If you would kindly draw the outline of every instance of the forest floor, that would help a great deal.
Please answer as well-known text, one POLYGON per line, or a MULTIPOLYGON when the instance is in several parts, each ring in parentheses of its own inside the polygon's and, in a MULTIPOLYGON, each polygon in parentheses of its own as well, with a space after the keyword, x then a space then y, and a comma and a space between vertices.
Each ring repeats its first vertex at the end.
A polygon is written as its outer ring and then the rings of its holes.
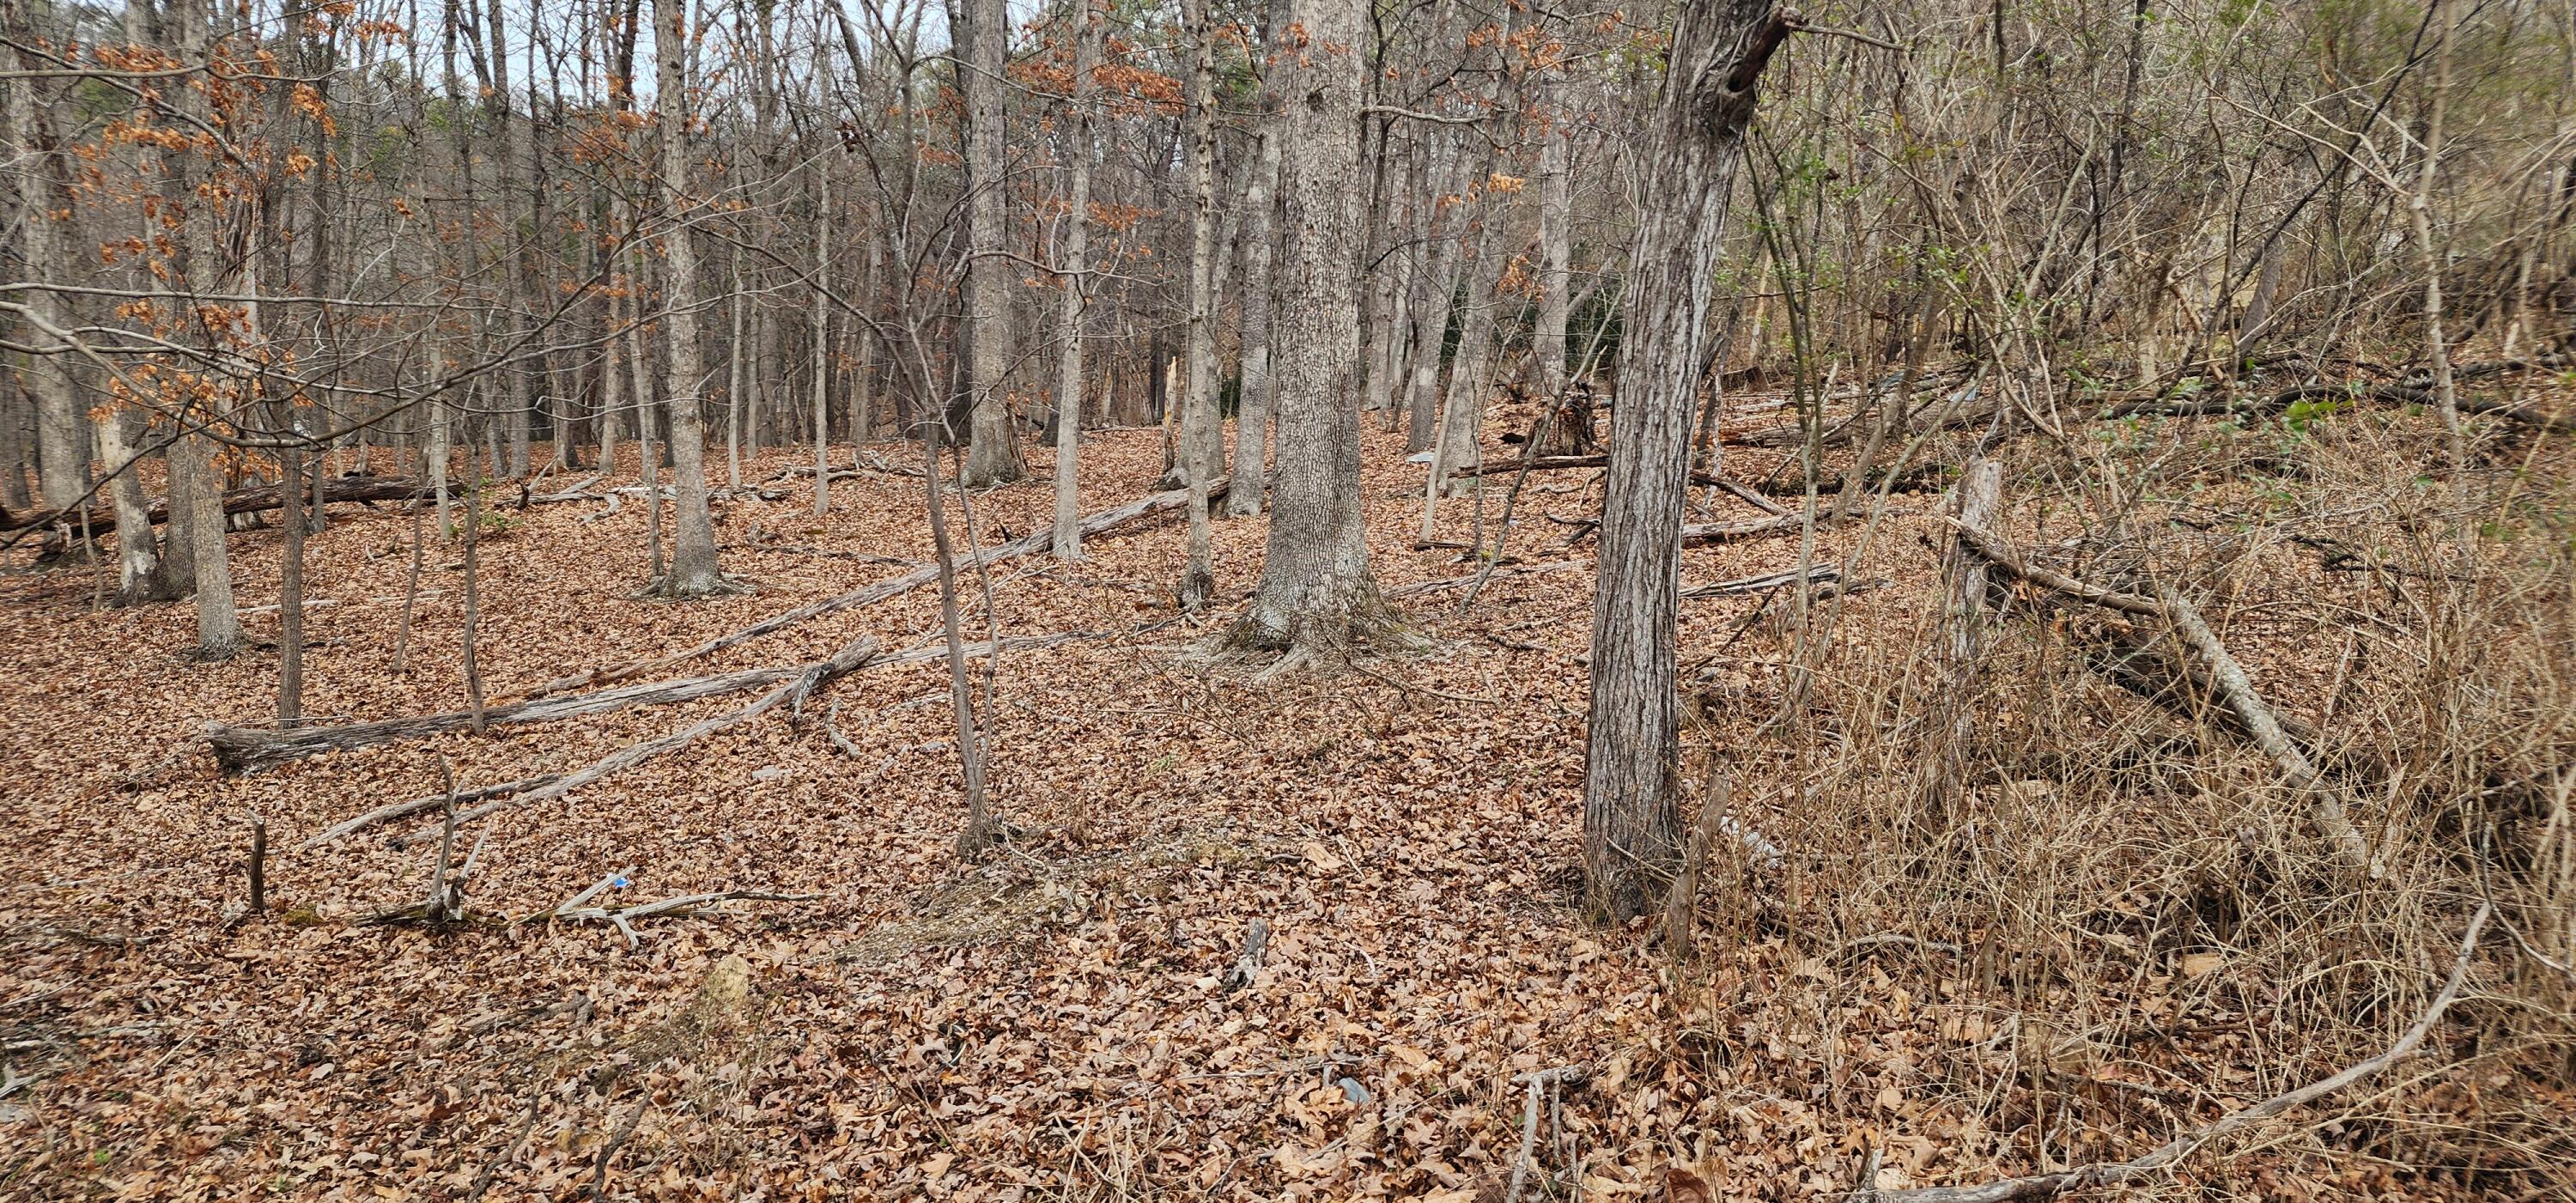
MULTIPOLYGON (((1557 522, 1597 512, 1597 471, 1533 473, 1505 571, 1461 614, 1457 550, 1417 550, 1422 470, 1370 419, 1365 484, 1376 575, 1423 644, 1280 674, 1213 647, 1259 574, 1265 522, 1217 520, 1209 617, 1173 608, 1185 545, 1177 512, 1090 540, 1079 564, 1030 555, 991 569, 992 630, 1098 636, 976 662, 995 806, 1014 836, 971 864, 954 854, 963 806, 944 662, 867 669, 832 682, 798 723, 775 712, 567 795, 470 825, 469 920, 438 927, 367 922, 419 901, 427 877, 436 811, 308 848, 307 837, 374 806, 466 787, 567 771, 749 701, 747 694, 385 744, 228 777, 199 738, 205 722, 274 719, 279 532, 232 536, 240 599, 257 651, 201 665, 187 605, 92 611, 90 570, 76 564, 4 577, 8 870, 0 896, 0 1197, 55 1198, 617 1198, 1504 1198, 1530 1132, 1526 1198, 1658 1196, 1671 1165, 1695 1164, 1725 1198, 1841 1197, 1874 1150, 1882 1187, 1961 1181, 2143 1153, 2187 1126, 2368 1054, 2412 1014, 2382 1015, 2341 1044, 2282 1049, 2259 1021, 2265 969, 2168 952, 2092 961, 2081 1015, 1993 942, 1976 958, 1868 930, 1835 857, 1864 839, 1818 810, 1743 722, 1735 815, 1790 856, 1736 873, 1760 903, 1716 907, 1687 961, 1643 925, 1603 930, 1577 912, 1591 550, 1557 522), (613 926, 540 917, 613 872, 610 905, 730 890, 809 896, 613 926), (2078 1061, 2057 1056, 2114 994, 2167 1034, 2078 1061), (251 816, 266 820, 268 913, 241 917, 251 816), (1525 1130, 1523 1073, 1582 1066, 1525 1130), (1256 920, 1269 935, 1249 985, 1228 982, 1256 920)), ((834 481, 830 517, 811 516, 805 479, 716 507, 725 568, 757 589, 703 604, 647 600, 642 506, 538 505, 481 543, 480 665, 496 705, 569 673, 661 655, 906 569, 812 549, 921 562, 930 554, 917 476, 834 481)), ((340 507, 310 546, 305 706, 314 717, 348 721, 461 709, 462 561, 450 544, 430 547, 406 674, 392 660, 413 524, 398 508, 340 507)), ((1881 521, 1818 530, 1812 557, 1834 563, 1866 541, 1837 617, 1842 641, 1919 646, 1940 603, 1940 492, 1896 492, 1881 521)), ((2346 1136, 2298 1133, 2189 1163, 2174 1187, 2296 1198, 2477 1194, 2419 1163, 2348 1153, 2346 1136)), ((1799 641, 1776 592, 1685 600, 1682 675, 1761 719, 1799 641)), ((894 651, 940 638, 935 587, 828 615, 669 670, 672 677, 817 660, 866 633, 894 651)), ((1085 511, 1141 496, 1162 467, 1158 431, 1115 431, 1085 441, 1085 511)), ((2416 1113, 2476 1109, 2478 1094, 2564 1099, 2494 1061, 2404 1086, 2416 1113)), ((1685 587, 1791 569, 1803 552, 1796 536, 1688 548, 1685 587)), ((972 497, 980 545, 1042 527, 1052 502, 1043 477, 972 497)), ((1791 452, 1728 449, 1731 476, 1796 475, 1791 452)), ((1694 494, 1710 522, 1762 517, 1744 501, 1694 494)), ((1467 541, 1474 502, 1444 502, 1444 540, 1467 541)), ((984 583, 967 574, 968 637, 985 638, 984 583)), ((2447 966, 2457 927, 2428 936, 2426 974, 2447 966)), ((769 451, 744 472, 761 479, 810 455, 769 451)))

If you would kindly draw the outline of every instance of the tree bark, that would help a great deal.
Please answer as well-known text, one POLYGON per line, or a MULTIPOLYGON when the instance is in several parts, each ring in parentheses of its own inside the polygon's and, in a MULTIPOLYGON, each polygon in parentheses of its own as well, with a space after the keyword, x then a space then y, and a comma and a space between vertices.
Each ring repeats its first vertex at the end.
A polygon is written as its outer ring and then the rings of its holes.
POLYGON ((1649 148, 1649 192, 1642 207, 1625 305, 1620 398, 1615 407, 1599 552, 1593 632, 1584 821, 1587 908, 1613 920, 1656 913, 1681 868, 1684 846, 1677 788, 1679 706, 1675 683, 1680 534, 1688 472, 1690 426, 1706 351, 1708 299, 1745 127, 1753 114, 1757 77, 1795 20, 1762 0, 1684 0, 1676 20, 1664 93, 1649 148))
POLYGON ((1280 169, 1281 149, 1269 98, 1265 93, 1265 111, 1256 135, 1257 145, 1244 196, 1243 286, 1240 297, 1241 380, 1234 457, 1225 513, 1237 517, 1257 516, 1263 509, 1274 386, 1270 352, 1273 300, 1274 185, 1280 169))
POLYGON ((1018 479, 1025 471, 1003 384, 1011 358, 1010 283, 1016 268, 1001 256, 1006 239, 1006 184, 1003 177, 1005 73, 1010 20, 1005 0, 964 0, 965 36, 958 42, 966 57, 959 69, 959 88, 965 100, 968 244, 963 319, 967 355, 966 388, 971 417, 963 484, 976 488, 1018 479))
POLYGON ((1185 342, 1186 376, 1180 416, 1177 460, 1180 486, 1209 482, 1224 471, 1222 418, 1219 409, 1214 310, 1217 246, 1214 29, 1209 0, 1182 0, 1182 9, 1193 47, 1193 67, 1189 85, 1189 164, 1191 184, 1191 235, 1185 342))
POLYGON ((670 571, 658 585, 660 591, 673 597, 703 597, 729 589, 719 570, 702 460, 704 440, 699 391, 702 368, 699 315, 692 309, 698 297, 697 257, 688 221, 696 207, 690 192, 690 104, 685 57, 690 41, 685 0, 656 0, 657 95, 655 100, 660 141, 661 188, 670 225, 665 234, 667 268, 665 338, 668 348, 666 396, 669 408, 667 441, 673 456, 675 483, 674 537, 670 571))
POLYGON ((1088 213, 1091 179, 1094 78, 1105 39, 1105 17, 1090 0, 1082 5, 1072 84, 1071 123, 1067 138, 1070 179, 1063 261, 1063 292, 1060 304, 1061 349, 1056 393, 1053 555, 1062 560, 1082 559, 1079 505, 1078 442, 1082 423, 1084 366, 1083 321, 1091 285, 1088 279, 1088 213))
POLYGON ((1356 282, 1358 138, 1362 88, 1363 5, 1357 0, 1293 0, 1278 57, 1283 78, 1283 185, 1289 245, 1280 282, 1277 482, 1262 579, 1229 637, 1236 646, 1303 651, 1370 641, 1393 621, 1371 574, 1360 491, 1358 314, 1356 282))

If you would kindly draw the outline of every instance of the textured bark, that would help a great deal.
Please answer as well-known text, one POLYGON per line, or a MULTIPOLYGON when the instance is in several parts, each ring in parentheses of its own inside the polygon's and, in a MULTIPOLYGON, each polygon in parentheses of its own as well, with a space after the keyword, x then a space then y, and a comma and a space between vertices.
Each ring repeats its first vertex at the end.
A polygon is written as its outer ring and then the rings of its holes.
POLYGON ((1077 560, 1082 557, 1079 513, 1078 444, 1083 412, 1082 400, 1084 372, 1083 320, 1088 300, 1088 213, 1091 177, 1094 77, 1105 39, 1106 18, 1090 0, 1085 0, 1075 59, 1067 156, 1070 162, 1069 203, 1066 218, 1060 322, 1062 340, 1055 403, 1056 456, 1054 490, 1053 554, 1059 559, 1077 560))
POLYGON ((683 0, 655 0, 657 77, 656 107, 661 150, 662 194, 672 226, 665 232, 668 312, 664 320, 667 361, 668 442, 673 458, 675 481, 675 528, 671 566, 658 588, 668 596, 705 596, 727 589, 718 565, 702 460, 704 441, 698 389, 702 372, 699 317, 691 308, 699 296, 696 252, 685 220, 696 207, 690 193, 690 106, 684 56, 690 41, 683 0))
POLYGON ((831 239, 825 234, 831 205, 829 167, 820 161, 810 168, 815 187, 814 221, 817 234, 814 265, 816 294, 812 299, 811 332, 811 399, 815 479, 813 505, 817 517, 830 513, 829 481, 830 469, 828 448, 830 413, 829 398, 829 311, 828 300, 831 239))
POLYGON ((1278 57, 1283 83, 1283 187, 1288 245, 1279 282, 1278 469, 1263 577, 1229 638, 1240 647, 1310 649, 1365 641, 1387 626, 1390 617, 1370 570, 1360 491, 1358 313, 1356 286, 1358 127, 1362 83, 1363 7, 1357 0, 1293 0, 1278 57))
MULTIPOLYGON (((1543 291, 1538 307, 1531 352, 1536 371, 1535 382, 1542 396, 1551 402, 1565 392, 1567 381, 1567 331, 1570 307, 1570 137, 1568 121, 1557 109, 1562 90, 1561 72, 1552 69, 1542 74, 1539 118, 1545 128, 1540 165, 1538 253, 1539 283, 1543 291)), ((1533 455, 1546 450, 1534 448, 1533 455)))
POLYGON ((1271 362, 1274 187, 1281 161, 1280 141, 1267 116, 1256 135, 1257 145, 1244 196, 1243 286, 1240 297, 1241 384, 1234 457, 1225 513, 1239 517, 1258 515, 1264 506, 1264 487, 1275 384, 1271 362))
POLYGON ((966 103, 966 145, 968 253, 963 296, 966 352, 966 383, 971 419, 963 483, 971 489, 1017 479, 1025 472, 1003 386, 1012 351, 1009 318, 1010 281, 1018 268, 1000 256, 1006 241, 1006 182, 1004 178, 1004 76, 1010 20, 1005 0, 964 0, 965 31, 959 44, 967 56, 959 71, 959 86, 966 103))
POLYGON ((1584 823, 1587 906, 1605 919, 1656 913, 1682 866, 1684 843, 1677 788, 1679 706, 1675 686, 1679 556, 1690 434, 1707 347, 1708 297, 1756 79, 1787 27, 1764 0, 1685 0, 1677 17, 1664 93, 1647 152, 1649 191, 1641 210, 1625 305, 1620 396, 1616 405, 1601 532, 1593 632, 1584 823))
MULTIPOLYGON (((191 434, 180 437, 170 448, 174 504, 188 507, 189 558, 194 568, 200 659, 226 660, 247 647, 234 600, 214 442, 208 434, 191 434)), ((193 188, 207 169, 191 155, 185 158, 189 201, 184 217, 188 281, 201 293, 224 294, 236 291, 232 274, 219 263, 216 203, 193 188)), ((206 61, 212 50, 211 5, 204 0, 182 0, 174 5, 181 61, 206 61)), ((188 118, 204 122, 212 117, 211 107, 201 89, 179 89, 177 107, 188 118)), ((227 416, 200 407, 190 411, 189 420, 211 424, 227 416)), ((198 324, 208 348, 220 346, 228 334, 198 324)))

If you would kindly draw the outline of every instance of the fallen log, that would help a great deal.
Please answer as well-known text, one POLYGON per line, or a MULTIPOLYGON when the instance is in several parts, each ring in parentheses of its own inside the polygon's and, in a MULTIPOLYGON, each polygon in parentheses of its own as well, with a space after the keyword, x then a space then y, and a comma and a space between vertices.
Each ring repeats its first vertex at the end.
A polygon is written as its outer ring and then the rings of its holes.
MULTIPOLYGON (((471 712, 457 711, 332 726, 306 726, 280 730, 207 723, 203 735, 219 765, 228 773, 241 773, 327 752, 352 750, 471 726, 471 712)), ((801 666, 761 668, 714 676, 636 685, 590 693, 540 699, 485 710, 484 721, 491 725, 533 724, 648 705, 668 705, 770 685, 803 671, 801 666)))
MULTIPOLYGON (((320 485, 323 502, 360 502, 405 501, 430 495, 412 478, 365 476, 325 477, 320 485)), ((114 530, 118 519, 113 505, 103 504, 90 506, 87 511, 51 509, 12 513, 0 508, 0 532, 55 525, 81 526, 85 521, 93 535, 114 530)), ((281 509, 280 485, 268 484, 229 490, 223 496, 223 511, 230 515, 281 509)), ((169 515, 169 498, 165 497, 148 501, 145 512, 153 524, 166 523, 169 515)))
MULTIPOLYGON (((749 721, 785 703, 799 703, 815 689, 870 662, 878 645, 873 637, 861 637, 826 660, 816 662, 740 709, 696 723, 679 731, 631 745, 591 765, 534 788, 510 794, 456 813, 458 821, 473 821, 512 807, 553 799, 589 785, 625 769, 682 748, 697 739, 749 721)), ((399 848, 409 841, 399 837, 391 842, 399 848)))
MULTIPOLYGON (((281 730, 207 723, 203 736, 220 765, 227 773, 242 773, 333 751, 346 751, 471 727, 471 712, 457 711, 332 726, 310 726, 281 730)), ((643 706, 668 705, 755 689, 797 677, 813 668, 814 664, 753 669, 705 677, 634 685, 588 693, 539 699, 485 710, 486 725, 529 725, 643 706)), ((870 669, 927 661, 944 654, 944 645, 926 645, 871 659, 862 667, 870 669)), ((1035 649, 1093 636, 1090 631, 1004 638, 1002 650, 1035 649)), ((968 645, 968 655, 991 654, 992 642, 968 645)), ((531 789, 546 781, 520 783, 531 789)))
MULTIPOLYGON (((679 732, 634 744, 574 774, 546 776, 461 791, 455 796, 459 802, 503 798, 459 813, 462 820, 477 819, 510 805, 556 797, 673 750, 703 735, 734 726, 786 703, 797 709, 813 690, 848 672, 938 660, 946 655, 945 643, 924 644, 882 656, 873 655, 874 639, 862 638, 831 659, 807 665, 771 680, 783 682, 745 707, 702 722, 679 732)), ((304 841, 298 848, 307 849, 372 826, 441 807, 447 797, 442 794, 377 808, 336 825, 304 841)), ((1077 631, 1015 637, 964 645, 967 657, 991 655, 996 651, 1034 650, 1086 639, 1108 637, 1109 632, 1077 631)))
MULTIPOLYGON (((548 682, 530 693, 531 698, 624 680, 718 652, 822 615, 881 602, 936 582, 939 565, 930 564, 874 584, 802 606, 677 653, 609 668, 599 668, 548 682)), ((1139 519, 1176 509, 1189 503, 1189 489, 1160 492, 1084 517, 1079 524, 1084 538, 1097 536, 1139 519)), ((958 569, 979 568, 1052 548, 1052 530, 1041 530, 959 559, 958 569)), ((1211 501, 1222 496, 1227 483, 1219 481, 1208 488, 1211 501)))
POLYGON ((2286 785, 2309 796, 2312 817, 2320 830, 2335 847, 2337 859, 2351 869, 2376 871, 2363 838, 2352 825, 2341 795, 2284 731, 2283 725, 2261 698, 2244 671, 2194 607, 2169 587, 2153 598, 2097 586, 2020 560, 1995 534, 1954 519, 1944 519, 1958 531, 1962 543, 2006 574, 2089 604, 2162 620, 2204 665, 2211 687, 2237 719, 2234 728, 2274 762, 2286 785))
MULTIPOLYGON (((1608 457, 1605 453, 1588 455, 1546 456, 1497 461, 1456 470, 1451 476, 1470 477, 1521 472, 1524 468, 1535 471, 1607 467, 1608 457)), ((1782 508, 1765 497, 1759 487, 1700 470, 1694 470, 1688 475, 1692 484, 1723 489, 1746 502, 1775 515, 1783 513, 1782 508)))
POLYGON ((1793 513, 1749 522, 1718 524, 1686 524, 1680 530, 1683 545, 1693 545, 1731 542, 1796 533, 1803 525, 1803 516, 1793 513))
MULTIPOLYGON (((374 809, 311 836, 298 845, 298 851, 307 850, 360 829, 442 807, 450 800, 451 794, 439 793, 374 809)), ((545 775, 461 791, 451 795, 456 802, 473 802, 542 787, 559 779, 558 775, 545 775)))

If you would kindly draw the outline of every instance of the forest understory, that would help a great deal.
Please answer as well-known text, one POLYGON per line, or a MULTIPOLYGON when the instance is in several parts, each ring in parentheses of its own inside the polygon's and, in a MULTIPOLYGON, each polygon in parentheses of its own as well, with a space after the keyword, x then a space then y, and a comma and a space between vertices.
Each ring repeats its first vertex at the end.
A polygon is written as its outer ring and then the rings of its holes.
MULTIPOLYGON (((1581 806, 1598 467, 1528 472, 1503 562, 1460 608, 1514 475, 1442 504, 1440 539, 1420 543, 1423 470, 1368 416, 1363 484, 1373 566, 1408 638, 1285 666, 1220 646, 1260 573, 1266 519, 1214 522, 1214 601, 1194 616, 1173 601, 1186 553, 1178 510, 1089 537, 1079 563, 1031 554, 959 574, 967 640, 1005 640, 972 666, 1005 842, 961 862, 963 806, 944 662, 930 654, 826 677, 793 716, 784 705, 568 792, 441 829, 444 793, 554 776, 755 702, 757 690, 384 742, 228 773, 205 725, 274 723, 280 532, 230 539, 252 654, 198 664, 188 607, 93 608, 101 568, 11 551, 5 596, 11 864, 0 907, 0 1196, 31 1198, 1791 1199, 1981 1183, 2137 1158, 2222 1117, 2370 1060, 2438 1010, 2412 1056, 2272 1120, 2228 1127, 2119 1197, 2566 1199, 2576 837, 2568 812, 2576 682, 2566 434, 2472 414, 2469 470, 2453 475, 2429 410, 2368 402, 2243 417, 2064 417, 2060 435, 1958 428, 1886 450, 1886 485, 1831 521, 1848 448, 1763 447, 1764 397, 1728 397, 1718 466, 1741 490, 1693 488, 1691 523, 1785 524, 1684 549, 1680 652, 1696 888, 1664 917, 1604 928, 1582 913, 1581 806), (2293 784, 2164 625, 1997 572, 1968 659, 1954 657, 1958 474, 1985 443, 2002 483, 1991 529, 2028 565, 2129 594, 2186 596, 2319 771, 2293 784), (2344 866, 2311 817, 2320 789, 2345 798, 2371 867, 2344 866), (264 824, 263 910, 246 910, 254 817, 264 824), (413 814, 320 840, 362 812, 421 798, 413 814), (425 907, 425 884, 472 850, 463 886, 425 907)), ((805 452, 770 450, 714 508, 727 570, 754 588, 704 603, 645 599, 644 507, 593 498, 519 508, 499 489, 480 549, 480 668, 495 711, 556 681, 670 654, 929 562, 919 476, 880 470, 834 480, 830 516, 810 514, 805 452)), ((398 502, 336 505, 307 548, 305 712, 328 725, 462 710, 462 561, 432 535, 402 672, 395 663, 414 521, 398 502)), ((924 586, 639 675, 644 682, 812 665, 871 635, 879 657, 940 644, 938 590, 924 586)), ((1085 437, 1084 513, 1149 495, 1165 465, 1159 431, 1085 437)), ((1052 489, 1043 476, 967 495, 974 547, 1045 529, 1052 489)), ((2565 409, 2564 380, 2516 372, 2469 383, 2470 399, 2565 409)), ((880 464, 919 466, 917 444, 877 443, 880 464)))

